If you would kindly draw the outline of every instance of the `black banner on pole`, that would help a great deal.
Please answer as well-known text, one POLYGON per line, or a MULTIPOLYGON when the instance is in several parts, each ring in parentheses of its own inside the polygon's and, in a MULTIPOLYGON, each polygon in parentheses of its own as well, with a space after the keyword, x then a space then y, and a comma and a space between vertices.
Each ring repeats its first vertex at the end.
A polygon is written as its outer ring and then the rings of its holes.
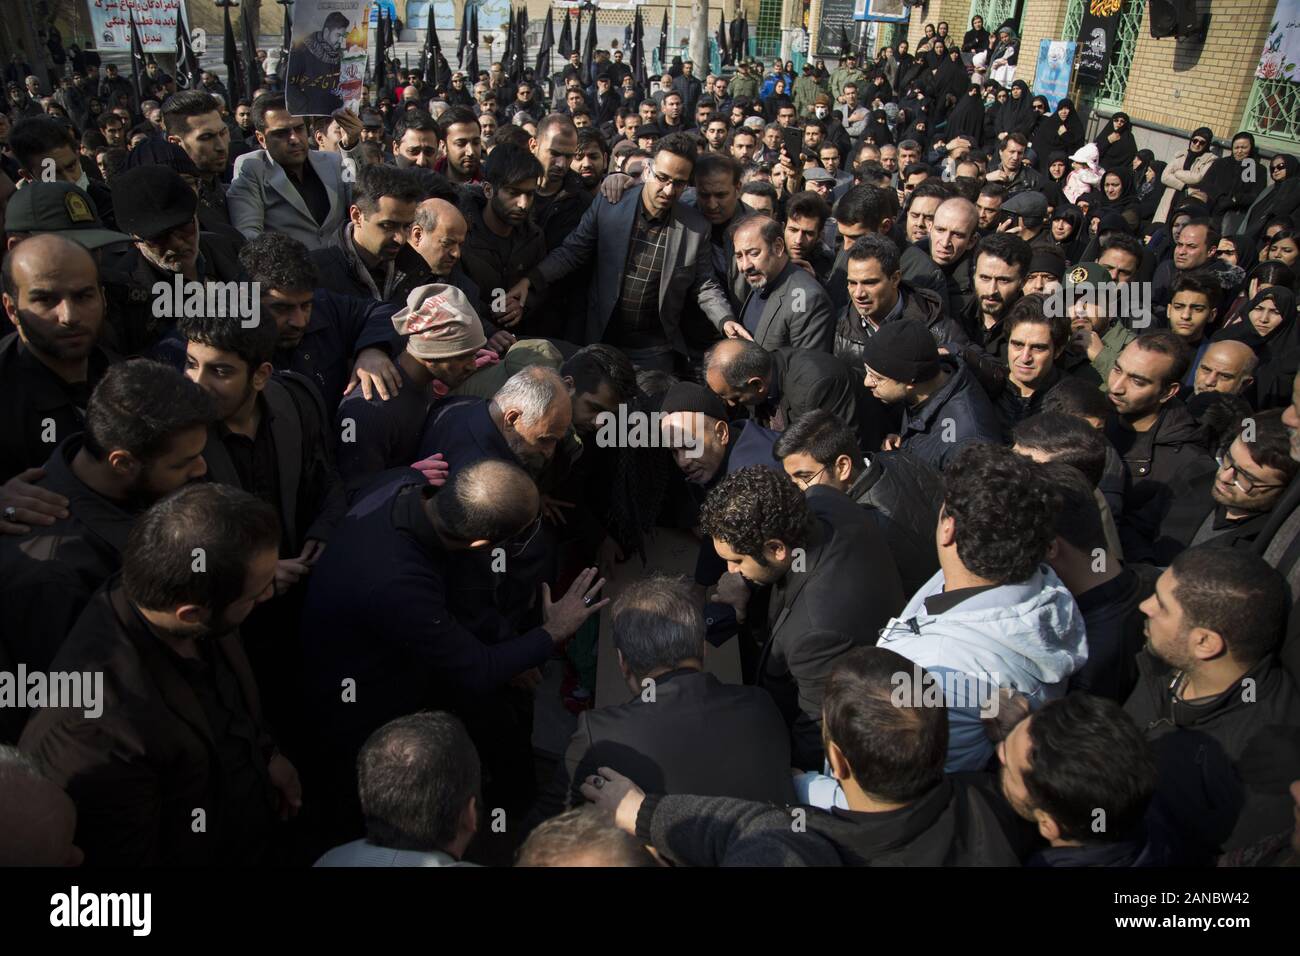
POLYGON ((1087 0, 1078 38, 1078 76, 1081 81, 1095 86, 1101 83, 1111 62, 1123 0, 1087 0))

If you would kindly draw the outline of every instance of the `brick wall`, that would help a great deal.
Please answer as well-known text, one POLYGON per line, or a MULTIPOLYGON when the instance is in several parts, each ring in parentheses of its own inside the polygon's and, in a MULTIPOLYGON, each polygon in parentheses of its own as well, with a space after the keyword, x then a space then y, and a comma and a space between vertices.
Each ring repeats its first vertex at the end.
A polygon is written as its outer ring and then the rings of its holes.
POLYGON ((959 43, 969 25, 970 0, 932 0, 926 7, 911 7, 912 15, 908 27, 908 37, 911 52, 915 53, 918 44, 924 36, 924 26, 928 23, 937 25, 940 21, 947 21, 949 25, 949 36, 959 43))
POLYGON ((1021 19, 1021 47, 1015 78, 1024 80, 1032 89, 1041 39, 1062 39, 1062 32, 1068 0, 1035 0, 1025 4, 1021 19))
MULTIPOLYGON (((1156 40, 1150 36, 1150 10, 1145 13, 1127 84, 1124 109, 1131 117, 1189 130, 1202 125, 1212 128, 1217 137, 1228 139, 1239 129, 1253 82, 1253 75, 1276 4, 1275 0, 1233 0, 1232 5, 1217 4, 1204 46, 1168 38, 1156 40)), ((1200 0, 1201 12, 1209 10, 1209 0, 1200 0)))

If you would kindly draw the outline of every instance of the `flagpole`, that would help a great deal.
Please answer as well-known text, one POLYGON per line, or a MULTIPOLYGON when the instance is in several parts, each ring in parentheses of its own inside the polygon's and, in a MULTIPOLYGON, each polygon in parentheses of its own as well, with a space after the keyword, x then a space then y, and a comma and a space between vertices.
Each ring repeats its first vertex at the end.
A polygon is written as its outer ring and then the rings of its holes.
MULTIPOLYGON (((665 59, 672 55, 671 51, 675 48, 677 33, 677 5, 676 0, 668 0, 671 4, 671 22, 667 48, 665 52, 665 59)), ((669 63, 661 63, 661 73, 668 71, 669 63)), ((707 68, 705 71, 707 75, 707 68)))

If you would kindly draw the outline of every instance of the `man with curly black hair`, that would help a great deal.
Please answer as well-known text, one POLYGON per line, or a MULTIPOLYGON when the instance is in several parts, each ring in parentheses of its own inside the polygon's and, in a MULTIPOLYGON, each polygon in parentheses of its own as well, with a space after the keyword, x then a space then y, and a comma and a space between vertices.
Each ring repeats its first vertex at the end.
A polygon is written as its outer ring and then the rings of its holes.
POLYGON ((273 362, 276 369, 287 369, 308 377, 316 386, 329 409, 334 408, 359 385, 366 399, 377 393, 385 401, 399 390, 402 379, 390 356, 401 352, 402 344, 390 321, 396 306, 333 293, 320 286, 319 275, 306 246, 286 234, 267 232, 248 242, 239 252, 239 261, 260 297, 258 319, 269 318, 280 332, 273 362))
MULTIPOLYGON (((821 769, 825 757, 820 725, 824 681, 837 659, 853 647, 870 645, 882 624, 905 602, 900 578, 883 532, 851 498, 827 486, 815 486, 804 493, 787 475, 756 464, 729 475, 710 493, 701 511, 700 526, 728 567, 709 599, 733 607, 738 621, 744 623, 753 591, 768 589, 766 639, 753 670, 757 684, 770 690, 792 730, 792 764, 807 769, 821 769)), ((742 646, 742 661, 748 649, 742 646)))
POLYGON ((1083 617, 1068 589, 1045 561, 1054 533, 1056 494, 1035 463, 1002 446, 975 443, 958 452, 944 472, 945 494, 935 535, 941 569, 882 632, 879 642, 942 678, 950 725, 948 772, 982 771, 994 753, 980 718, 997 716, 999 689, 1010 689, 1027 697, 1035 705, 1065 695, 1069 677, 1088 660, 1083 617))

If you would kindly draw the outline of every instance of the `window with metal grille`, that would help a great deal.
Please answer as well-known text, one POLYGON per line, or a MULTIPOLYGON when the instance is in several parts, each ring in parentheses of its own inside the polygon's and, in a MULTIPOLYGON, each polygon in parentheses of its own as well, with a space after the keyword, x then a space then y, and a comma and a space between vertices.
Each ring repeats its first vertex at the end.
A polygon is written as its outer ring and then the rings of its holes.
POLYGON ((781 0, 760 0, 755 32, 756 44, 755 56, 762 58, 769 58, 780 55, 781 39, 781 20, 782 4, 781 0))
MULTIPOLYGON (((1082 99, 1094 104, 1118 109, 1123 106, 1129 72, 1135 52, 1147 0, 1129 0, 1120 12, 1120 19, 1109 66, 1101 84, 1095 88, 1081 84, 1082 99)), ((1088 0, 1069 0, 1062 35, 1064 39, 1077 39, 1088 0)))
MULTIPOLYGON (((967 19, 967 29, 971 19, 976 16, 983 16, 984 28, 992 33, 996 32, 1005 21, 1012 20, 1018 25, 1021 5, 1020 0, 972 0, 970 13, 967 19)), ((962 31, 952 30, 960 41, 962 31)))
POLYGON ((1280 75, 1286 70, 1274 48, 1262 66, 1257 69, 1242 124, 1243 128, 1261 137, 1261 145, 1272 145, 1292 152, 1300 138, 1300 83, 1280 75))

